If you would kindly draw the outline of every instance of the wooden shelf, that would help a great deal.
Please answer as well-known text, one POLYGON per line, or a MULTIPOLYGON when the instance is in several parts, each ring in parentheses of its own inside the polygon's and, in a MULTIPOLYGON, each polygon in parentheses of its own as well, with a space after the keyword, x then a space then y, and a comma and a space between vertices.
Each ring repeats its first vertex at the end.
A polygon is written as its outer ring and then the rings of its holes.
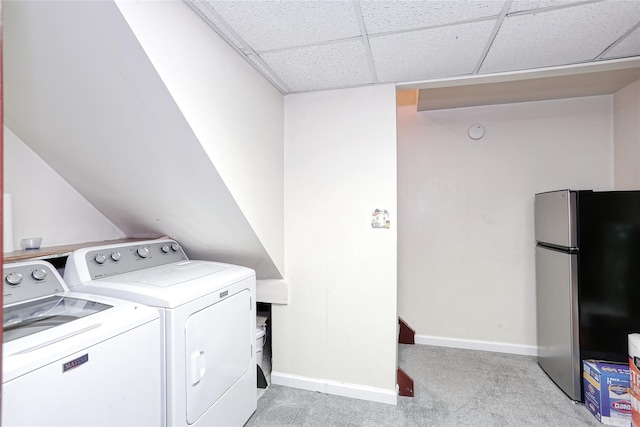
POLYGON ((7 263, 21 261, 36 259, 47 259, 63 257, 67 256, 76 250, 87 247, 108 245, 139 241, 152 240, 155 238, 127 238, 115 240, 94 242, 88 242, 73 244, 39 248, 41 249, 25 250, 19 250, 11 252, 7 252, 3 254, 3 262, 7 263))

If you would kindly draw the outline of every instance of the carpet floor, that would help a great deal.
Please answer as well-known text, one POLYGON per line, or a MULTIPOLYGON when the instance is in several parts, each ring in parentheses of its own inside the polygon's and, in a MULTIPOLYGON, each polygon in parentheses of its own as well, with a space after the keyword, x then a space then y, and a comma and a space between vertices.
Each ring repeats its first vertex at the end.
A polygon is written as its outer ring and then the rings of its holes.
POLYGON ((258 401, 257 410, 246 424, 247 427, 292 426, 489 426, 602 426, 590 413, 584 405, 573 403, 546 375, 538 365, 535 357, 498 353, 418 345, 399 345, 399 364, 414 380, 414 398, 400 397, 396 406, 274 385, 270 385, 258 401))

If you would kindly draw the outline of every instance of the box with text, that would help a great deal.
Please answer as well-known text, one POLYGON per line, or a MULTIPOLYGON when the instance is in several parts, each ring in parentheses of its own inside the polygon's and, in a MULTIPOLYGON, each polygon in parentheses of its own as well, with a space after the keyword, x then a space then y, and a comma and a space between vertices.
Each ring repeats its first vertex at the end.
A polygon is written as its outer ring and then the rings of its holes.
POLYGON ((635 427, 640 427, 640 334, 636 333, 628 336, 629 363, 630 375, 630 388, 632 412, 632 425, 635 427))
POLYGON ((626 427, 631 426, 631 397, 629 392, 630 382, 630 371, 627 365, 604 361, 584 360, 583 366, 584 402, 587 407, 598 420, 605 424, 626 427))

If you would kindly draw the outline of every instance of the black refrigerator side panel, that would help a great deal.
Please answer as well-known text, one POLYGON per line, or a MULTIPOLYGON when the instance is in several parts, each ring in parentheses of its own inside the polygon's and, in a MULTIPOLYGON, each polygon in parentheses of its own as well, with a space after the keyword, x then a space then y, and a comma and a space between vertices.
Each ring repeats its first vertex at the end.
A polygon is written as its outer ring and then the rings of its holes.
POLYGON ((581 358, 606 360, 624 363, 628 362, 627 334, 640 331, 640 190, 627 192, 578 192, 578 234, 579 242, 578 275, 579 285, 578 290, 581 358))

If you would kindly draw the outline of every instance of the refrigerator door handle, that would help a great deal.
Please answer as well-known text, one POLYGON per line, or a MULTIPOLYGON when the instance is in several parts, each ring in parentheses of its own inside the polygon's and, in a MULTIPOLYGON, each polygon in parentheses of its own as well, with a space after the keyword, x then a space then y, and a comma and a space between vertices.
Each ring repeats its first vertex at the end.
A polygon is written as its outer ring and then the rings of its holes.
POLYGON ((579 248, 577 247, 566 247, 547 243, 541 242, 537 242, 536 246, 539 247, 546 249, 565 253, 570 254, 575 254, 579 253, 579 248))

